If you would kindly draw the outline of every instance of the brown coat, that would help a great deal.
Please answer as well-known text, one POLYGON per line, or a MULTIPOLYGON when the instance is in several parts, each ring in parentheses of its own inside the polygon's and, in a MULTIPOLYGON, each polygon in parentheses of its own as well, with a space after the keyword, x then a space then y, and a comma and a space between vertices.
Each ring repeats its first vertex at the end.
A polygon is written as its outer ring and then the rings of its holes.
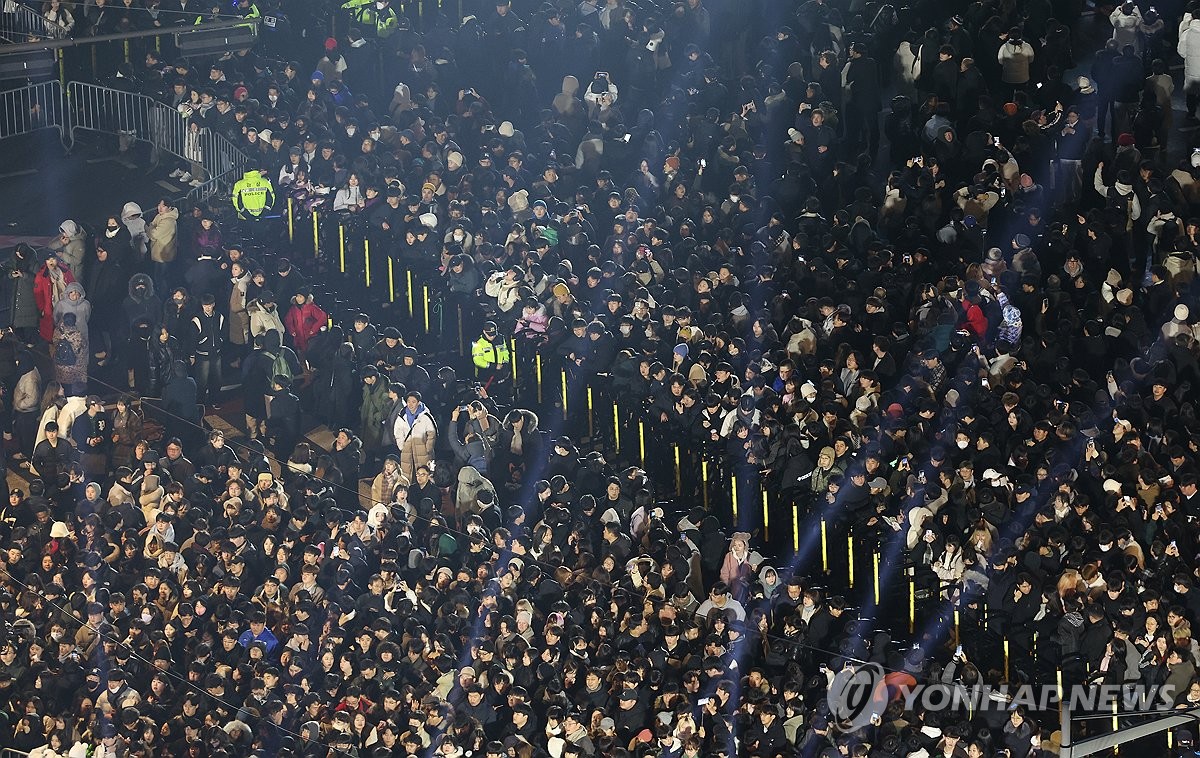
POLYGON ((249 343, 250 321, 250 315, 247 309, 248 304, 245 287, 250 278, 248 274, 243 274, 242 278, 234 282, 230 292, 228 325, 230 343, 238 345, 245 345, 249 343))

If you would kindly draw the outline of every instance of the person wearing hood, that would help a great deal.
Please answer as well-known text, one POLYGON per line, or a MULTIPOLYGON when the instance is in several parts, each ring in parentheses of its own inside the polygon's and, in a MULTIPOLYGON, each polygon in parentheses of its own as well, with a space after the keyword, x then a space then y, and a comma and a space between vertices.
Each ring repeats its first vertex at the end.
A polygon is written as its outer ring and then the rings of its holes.
POLYGON ((137 262, 144 260, 148 249, 148 238, 146 230, 146 222, 140 205, 132 201, 124 204, 120 216, 120 220, 124 225, 129 236, 130 250, 137 262))
POLYGON ((154 271, 153 275, 160 288, 168 287, 170 283, 172 265, 176 258, 178 247, 177 230, 179 210, 171 205, 169 200, 165 198, 159 200, 156 216, 146 225, 146 232, 149 240, 150 256, 154 271))
POLYGON ((404 407, 394 421, 393 438, 399 451, 402 472, 409 481, 415 481, 414 475, 417 468, 428 467, 432 459, 437 433, 436 423, 432 414, 422 401, 421 393, 414 391, 406 393, 404 407))
POLYGON ((69 219, 62 222, 59 228, 59 235, 47 247, 59 255, 63 262, 73 271, 77 272, 81 270, 85 252, 87 233, 79 224, 69 219))
POLYGON ((2 285, 0 292, 0 326, 13 328, 21 339, 28 344, 32 341, 34 329, 38 326, 38 307, 36 297, 36 255, 32 247, 25 242, 17 245, 11 257, 0 265, 0 281, 2 285))
POLYGON ((130 277, 127 286, 127 296, 122 305, 124 320, 120 325, 121 336, 128 336, 131 332, 134 323, 141 319, 145 319, 155 332, 161 322, 164 309, 162 301, 155 293, 155 287, 151 278, 143 273, 138 273, 130 277))
POLYGON ((54 323, 59 323, 66 312, 76 313, 76 326, 84 336, 85 341, 90 342, 89 324, 92 313, 92 306, 86 297, 86 293, 83 286, 77 281, 66 285, 65 293, 54 306, 53 317, 54 323))
POLYGON ((48 343, 53 337, 55 322, 54 315, 57 304, 65 295, 67 286, 76 281, 73 273, 62 265, 56 254, 51 253, 38 271, 34 281, 34 294, 39 316, 39 335, 48 343))

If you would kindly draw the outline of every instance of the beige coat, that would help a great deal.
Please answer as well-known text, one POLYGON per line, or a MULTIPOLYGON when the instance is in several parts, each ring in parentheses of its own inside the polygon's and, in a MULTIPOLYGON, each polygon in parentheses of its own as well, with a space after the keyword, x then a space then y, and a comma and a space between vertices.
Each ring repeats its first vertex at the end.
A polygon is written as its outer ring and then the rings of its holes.
POLYGON ((401 412, 394 422, 393 432, 399 452, 401 469, 405 477, 412 481, 416 467, 427 465, 432 460, 436 437, 436 425, 430 412, 421 404, 414 421, 410 426, 405 410, 401 412))
POLYGON ((244 273, 242 277, 232 282, 229 303, 229 316, 228 325, 230 343, 237 345, 244 345, 249 343, 251 317, 247 310, 246 288, 250 280, 249 274, 244 273))
POLYGON ((159 213, 148 223, 146 228, 150 246, 150 257, 153 262, 164 263, 173 262, 177 254, 177 225, 179 213, 176 208, 168 208, 165 212, 159 213))

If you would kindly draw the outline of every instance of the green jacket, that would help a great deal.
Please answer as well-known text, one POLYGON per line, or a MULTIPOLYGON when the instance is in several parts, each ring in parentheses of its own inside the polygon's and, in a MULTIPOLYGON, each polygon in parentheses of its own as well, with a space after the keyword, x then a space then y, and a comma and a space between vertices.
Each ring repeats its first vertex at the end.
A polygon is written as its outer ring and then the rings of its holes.
POLYGON ((257 218, 266 210, 273 206, 275 199, 274 189, 269 179, 262 176, 258 170, 249 170, 244 173, 243 178, 234 184, 232 192, 232 202, 240 219, 257 218))
POLYGON ((376 447, 383 443, 384 425, 388 418, 393 404, 388 395, 388 383, 385 376, 380 376, 373 386, 363 385, 360 412, 360 417, 363 443, 366 448, 376 447))

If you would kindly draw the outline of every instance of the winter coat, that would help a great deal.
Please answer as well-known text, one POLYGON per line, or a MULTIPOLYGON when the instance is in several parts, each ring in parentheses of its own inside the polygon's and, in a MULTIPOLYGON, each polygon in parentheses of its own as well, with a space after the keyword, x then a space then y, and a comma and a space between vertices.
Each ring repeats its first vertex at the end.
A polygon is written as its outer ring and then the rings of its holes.
POLYGON ((410 414, 407 408, 403 409, 397 417, 393 429, 393 437, 400 452, 401 465, 402 469, 411 481, 416 468, 427 464, 432 460, 437 431, 434 419, 429 410, 421 402, 415 414, 410 414))
POLYGON ((363 384, 362 395, 359 413, 362 439, 365 449, 371 450, 383 444, 384 432, 384 426, 392 406, 388 396, 388 384, 378 378, 373 385, 363 384))
POLYGON ((1030 80, 1030 67, 1034 57, 1034 50, 1028 42, 1022 41, 1019 45, 1015 45, 1008 41, 1000 48, 997 54, 997 59, 1002 68, 1002 81, 1007 84, 1022 85, 1030 80))
POLYGON ((1177 51, 1184 61, 1184 75, 1185 81, 1193 81, 1200 80, 1200 18, 1192 18, 1180 33, 1177 45, 1177 51))
POLYGON ((276 331, 282 341, 286 331, 277 306, 272 303, 269 307, 263 304, 258 298, 250 302, 246 309, 249 316, 249 326, 251 338, 265 334, 268 331, 276 331))
POLYGON ((121 218, 130 235, 130 241, 132 250, 137 259, 141 260, 146 255, 148 242, 145 219, 142 210, 138 204, 133 202, 128 202, 122 207, 121 218))
POLYGON ((288 311, 284 320, 286 331, 291 337, 298 353, 304 354, 309 342, 328 322, 328 314, 309 299, 302 305, 293 305, 288 311))
POLYGON ((0 266, 0 326, 19 328, 31 328, 38 324, 38 311, 35 295, 35 271, 34 262, 31 257, 22 257, 21 252, 14 252, 13 256, 0 266))
POLYGON ((86 386, 88 376, 89 348, 86 337, 73 323, 72 314, 67 314, 62 323, 53 329, 50 354, 54 364, 57 380, 64 388, 68 388, 68 394, 82 394, 79 385, 86 386), (61 361, 59 357, 73 356, 74 361, 61 361))
POLYGON ((127 286, 127 296, 122 305, 125 320, 122 326, 122 334, 129 334, 134 323, 142 318, 146 319, 151 325, 153 331, 157 331, 158 327, 161 322, 163 307, 162 300, 155 295, 153 282, 149 276, 143 273, 137 273, 130 277, 127 286))
POLYGON ((87 236, 85 230, 72 220, 68 219, 61 223, 59 229, 62 236, 55 239, 47 247, 59 254, 60 258, 73 270, 78 271, 82 264, 86 249, 86 240, 87 236))
POLYGON ((1117 6, 1110 15, 1109 19, 1113 26, 1112 39, 1118 42, 1119 48, 1123 48, 1126 45, 1132 45, 1140 54, 1142 47, 1142 41, 1141 28, 1144 23, 1140 9, 1134 6, 1132 14, 1126 15, 1123 10, 1122 6, 1117 6))
POLYGON ((251 318, 247 310, 247 300, 246 289, 250 281, 249 273, 244 273, 242 277, 232 281, 229 299, 229 317, 228 326, 230 343, 237 345, 244 345, 249 343, 251 324, 251 318))
POLYGON ((58 267, 61 272, 61 280, 50 275, 48 267, 44 262, 35 277, 34 286, 34 295, 39 315, 39 332, 42 338, 48 342, 53 338, 54 328, 54 310, 59 299, 65 296, 66 286, 76 281, 71 271, 60 264, 58 267))
POLYGON ((495 495, 495 489, 491 482, 485 477, 474 466, 465 466, 458 472, 458 485, 455 497, 456 508, 460 514, 465 513, 475 514, 480 513, 479 494, 486 490, 495 495))
POLYGON ((159 213, 147 224, 146 230, 149 240, 151 261, 161 263, 173 262, 177 254, 178 242, 177 237, 178 209, 169 207, 166 211, 159 213))
POLYGON ((63 314, 70 312, 76 314, 76 326, 83 333, 85 341, 89 341, 89 324, 92 312, 91 304, 86 298, 86 293, 83 286, 76 280, 67 285, 63 295, 54 306, 53 313, 53 320, 56 325, 61 322, 63 314), (79 299, 74 301, 68 296, 73 292, 79 292, 79 299))
POLYGON ((82 278, 86 292, 89 293, 96 329, 103 331, 116 325, 115 317, 126 294, 128 276, 114 258, 110 258, 103 262, 93 259, 85 270, 85 274, 82 278))
POLYGON ((409 483, 404 477, 401 471, 397 466, 392 476, 388 476, 386 470, 376 475, 372 482, 371 491, 371 505, 376 503, 391 504, 394 499, 393 494, 396 488, 403 485, 406 489, 409 483))

